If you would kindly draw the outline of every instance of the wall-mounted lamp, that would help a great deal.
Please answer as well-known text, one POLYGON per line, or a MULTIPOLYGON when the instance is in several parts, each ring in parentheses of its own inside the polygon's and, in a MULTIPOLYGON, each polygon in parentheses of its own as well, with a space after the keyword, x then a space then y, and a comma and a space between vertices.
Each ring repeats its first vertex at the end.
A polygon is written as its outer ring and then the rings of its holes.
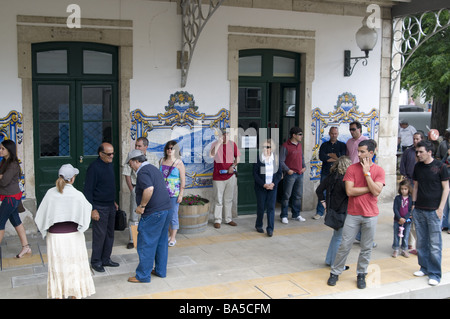
POLYGON ((378 35, 376 29, 367 27, 367 16, 363 19, 362 24, 363 26, 357 31, 356 36, 356 42, 358 46, 365 54, 365 56, 359 57, 351 57, 351 53, 350 50, 344 50, 344 76, 348 77, 352 75, 353 70, 357 63, 361 60, 363 65, 367 65, 367 59, 369 56, 369 52, 373 49, 377 42, 378 35), (351 64, 351 60, 356 60, 352 66, 351 64))

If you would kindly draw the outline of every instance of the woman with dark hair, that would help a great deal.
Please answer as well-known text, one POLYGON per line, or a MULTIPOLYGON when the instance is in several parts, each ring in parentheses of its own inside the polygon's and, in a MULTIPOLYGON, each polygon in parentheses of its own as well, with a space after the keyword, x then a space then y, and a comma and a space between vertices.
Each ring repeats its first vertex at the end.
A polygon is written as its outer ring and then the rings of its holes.
POLYGON ((19 179, 21 170, 19 164, 16 151, 16 144, 11 140, 4 140, 0 145, 0 155, 3 159, 0 163, 0 199, 2 202, 0 206, 0 244, 5 234, 5 226, 8 219, 16 230, 22 245, 22 250, 15 258, 21 258, 26 255, 31 255, 31 250, 26 236, 26 232, 18 213, 18 209, 17 209, 22 197, 22 193, 19 187, 19 179))
POLYGON ((185 185, 185 167, 180 157, 179 147, 176 141, 172 140, 167 142, 164 148, 164 156, 160 161, 160 169, 163 175, 170 198, 172 210, 172 217, 169 229, 169 241, 168 245, 171 247, 176 245, 176 233, 179 228, 178 209, 183 197, 183 192, 185 185))

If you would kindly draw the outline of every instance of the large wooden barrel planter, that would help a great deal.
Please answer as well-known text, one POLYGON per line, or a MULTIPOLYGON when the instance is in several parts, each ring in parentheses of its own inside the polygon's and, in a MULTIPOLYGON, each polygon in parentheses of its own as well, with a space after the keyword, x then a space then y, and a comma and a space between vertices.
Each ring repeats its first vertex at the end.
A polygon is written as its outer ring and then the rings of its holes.
POLYGON ((178 232, 183 234, 187 234, 198 233, 205 231, 208 223, 209 215, 209 206, 210 208, 209 200, 202 198, 203 204, 189 205, 184 205, 180 204, 178 212, 179 222, 179 228, 178 232))

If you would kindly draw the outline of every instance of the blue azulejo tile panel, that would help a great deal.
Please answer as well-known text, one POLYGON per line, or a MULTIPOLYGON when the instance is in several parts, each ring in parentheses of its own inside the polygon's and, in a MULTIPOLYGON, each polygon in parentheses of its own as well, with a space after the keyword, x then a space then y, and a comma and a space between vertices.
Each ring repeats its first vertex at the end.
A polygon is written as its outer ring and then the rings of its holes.
POLYGON ((136 109, 131 112, 131 139, 134 141, 141 136, 146 137, 149 141, 148 151, 152 152, 159 158, 163 158, 163 150, 166 143, 171 140, 176 140, 180 148, 181 156, 186 168, 186 188, 212 187, 212 177, 213 163, 208 154, 212 143, 216 140, 219 128, 224 128, 229 127, 229 111, 223 107, 217 114, 209 115, 199 112, 199 107, 195 103, 194 96, 186 91, 178 91, 170 95, 167 106, 165 106, 165 112, 154 115, 147 115, 141 109, 136 109))
POLYGON ((319 159, 319 151, 321 144, 329 139, 328 131, 330 127, 335 126, 339 128, 339 140, 345 143, 352 137, 348 129, 349 124, 354 121, 359 121, 362 126, 362 133, 369 138, 376 140, 379 127, 379 117, 378 110, 374 109, 367 113, 359 111, 359 107, 355 95, 349 92, 344 92, 338 96, 336 104, 331 112, 325 112, 318 108, 312 109, 312 130, 314 138, 313 153, 310 161, 311 165, 310 176, 311 180, 320 180, 322 162, 319 159))

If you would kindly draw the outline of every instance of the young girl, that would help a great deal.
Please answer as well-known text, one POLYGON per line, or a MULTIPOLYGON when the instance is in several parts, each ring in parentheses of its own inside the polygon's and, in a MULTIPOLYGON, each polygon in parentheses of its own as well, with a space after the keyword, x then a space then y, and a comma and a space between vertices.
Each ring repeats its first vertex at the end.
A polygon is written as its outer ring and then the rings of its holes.
POLYGON ((402 239, 401 248, 401 255, 405 257, 409 257, 408 249, 408 242, 411 224, 412 189, 411 185, 407 179, 400 181, 398 192, 400 194, 396 196, 394 200, 393 211, 394 209, 394 222, 393 231, 394 229, 393 252, 392 257, 397 258, 400 246, 400 239, 402 239), (403 230, 400 228, 403 227, 403 230))

